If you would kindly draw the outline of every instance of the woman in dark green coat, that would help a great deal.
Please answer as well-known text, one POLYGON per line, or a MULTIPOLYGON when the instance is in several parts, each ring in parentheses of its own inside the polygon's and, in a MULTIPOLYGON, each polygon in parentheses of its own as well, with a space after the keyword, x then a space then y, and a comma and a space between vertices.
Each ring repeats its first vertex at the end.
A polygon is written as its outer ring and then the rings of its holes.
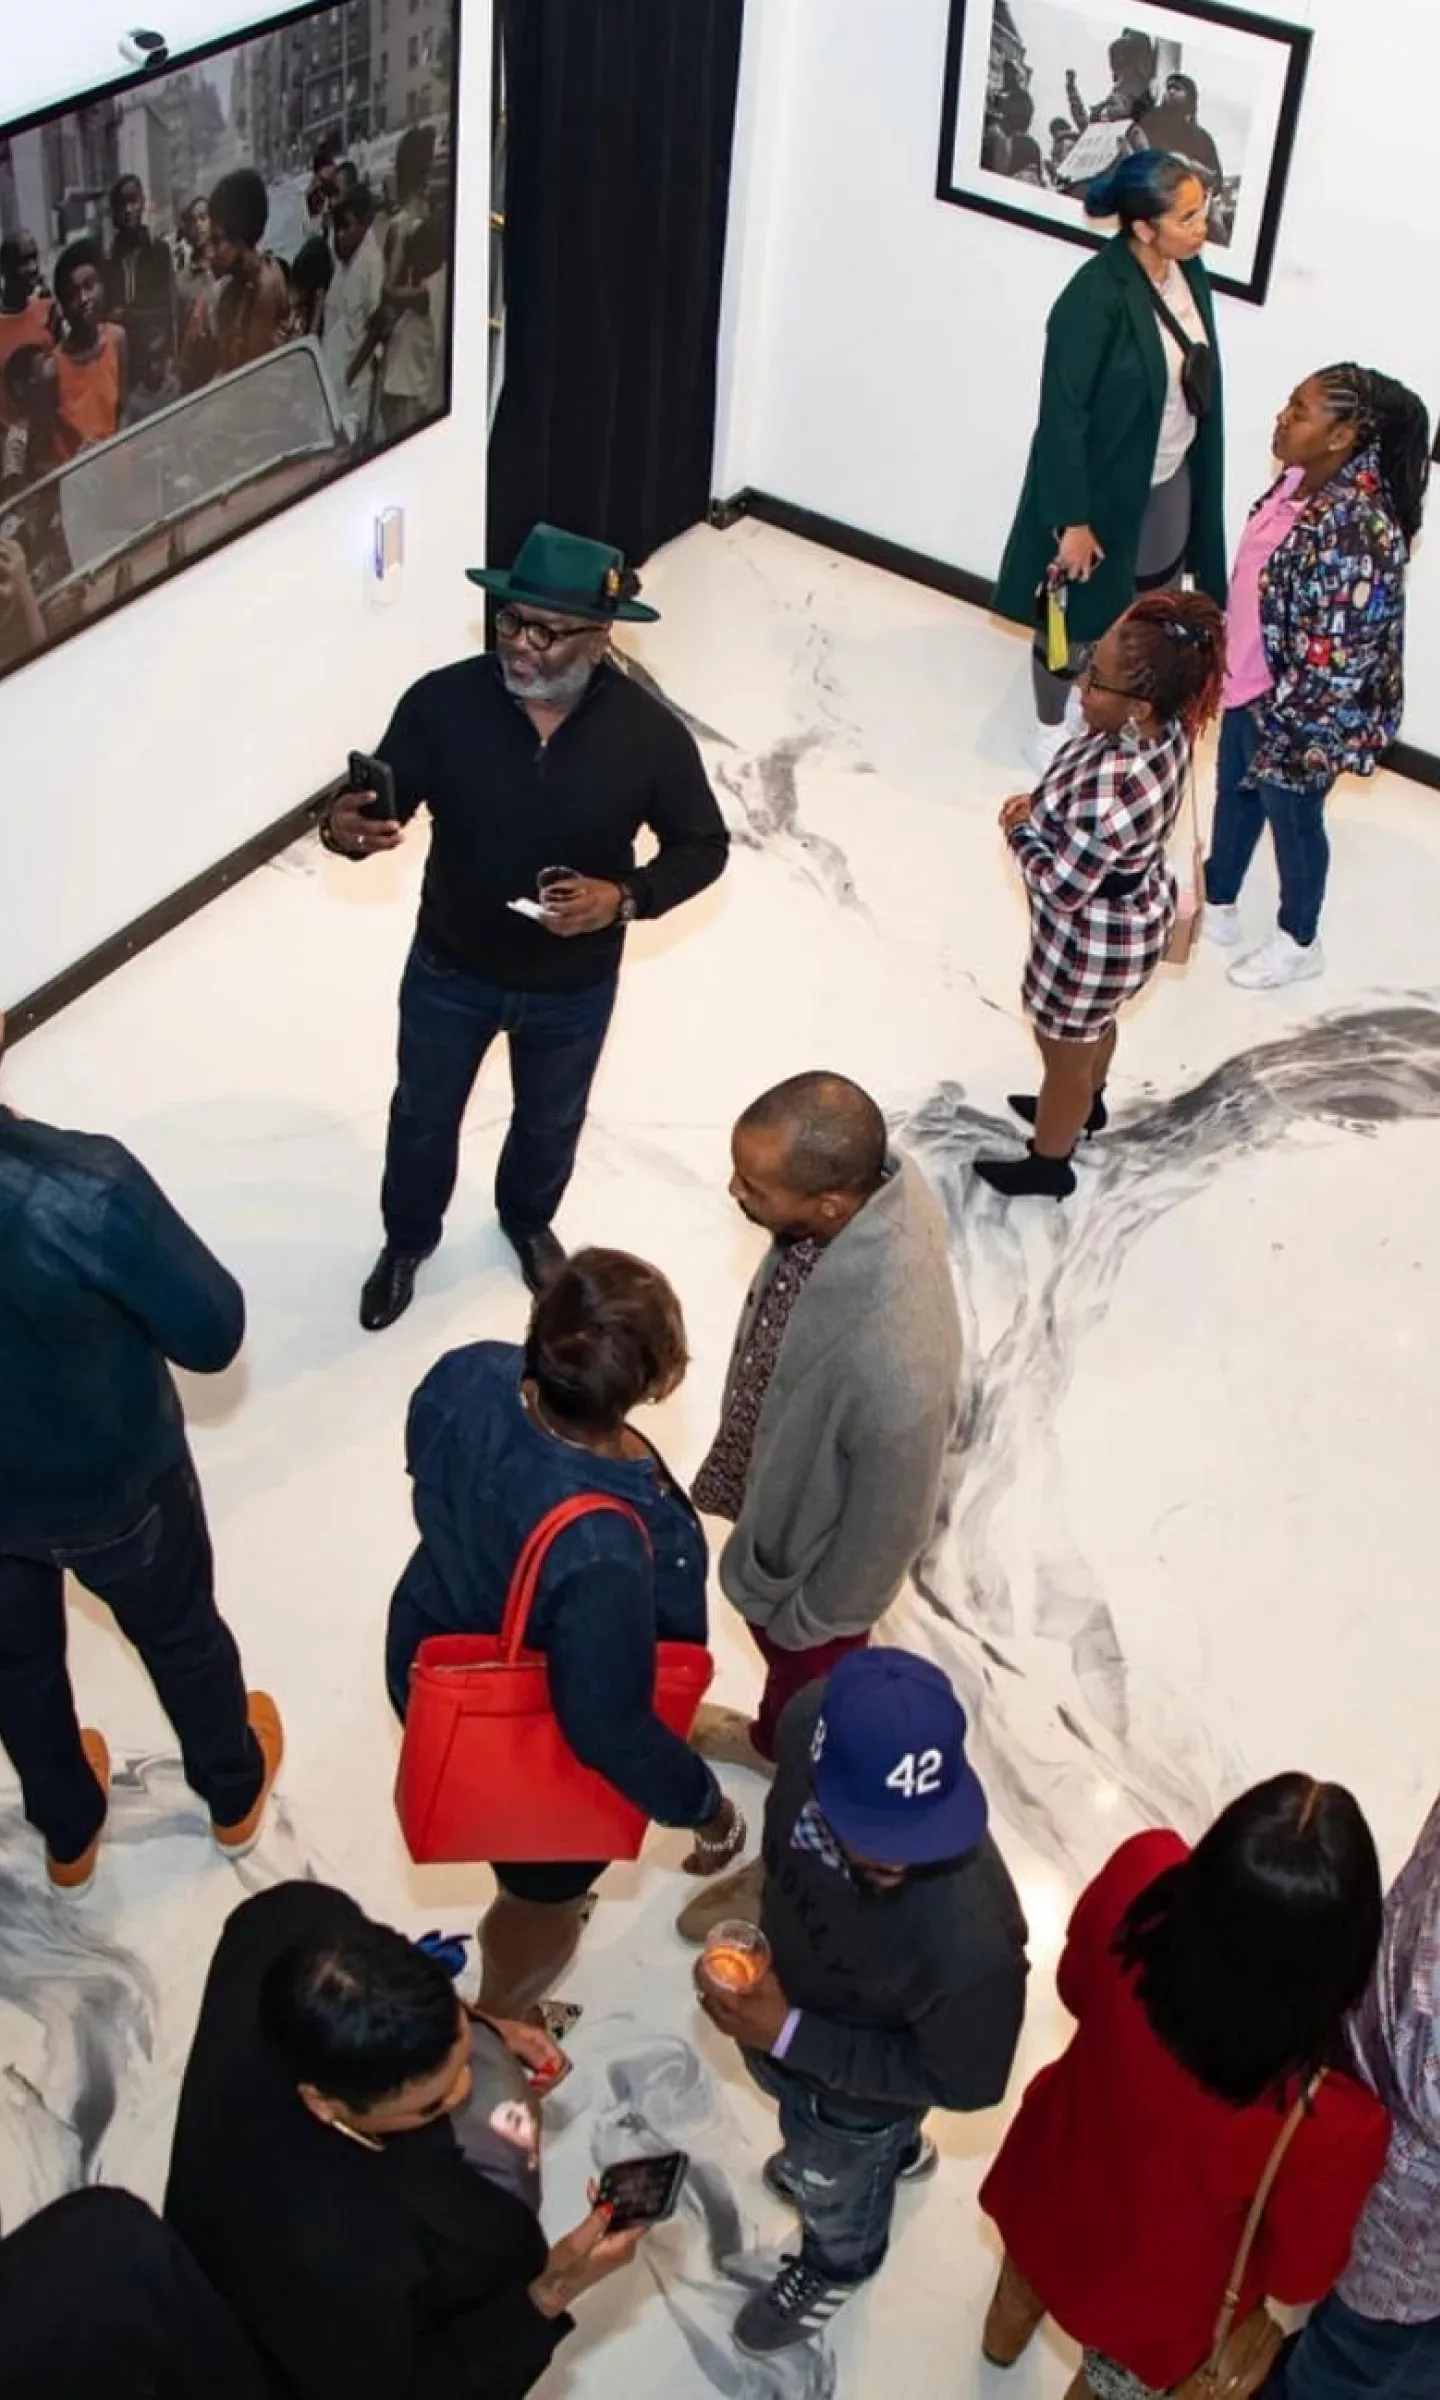
MULTIPOLYGON (((1127 153, 1112 172, 1088 187, 1087 213, 1119 218, 1121 231, 1065 286, 1048 320, 1039 417, 1024 487, 999 576, 994 605, 1000 615, 1034 627, 1041 588, 1052 573, 1067 583, 1067 622, 1072 649, 1083 653, 1122 615, 1137 591, 1173 584, 1187 568, 1200 589, 1222 604, 1226 593, 1221 392, 1212 299, 1200 253, 1207 233, 1206 194, 1192 167, 1158 150, 1127 153), (1184 387, 1197 376, 1209 379, 1209 408, 1197 414, 1184 387), (1162 306, 1186 339, 1162 322, 1162 306), (1208 352, 1208 362, 1189 355, 1191 347, 1208 352)), ((1044 767, 1064 740, 1069 678, 1050 674, 1040 648, 1034 654, 1036 704, 1041 726, 1036 762, 1044 767)))

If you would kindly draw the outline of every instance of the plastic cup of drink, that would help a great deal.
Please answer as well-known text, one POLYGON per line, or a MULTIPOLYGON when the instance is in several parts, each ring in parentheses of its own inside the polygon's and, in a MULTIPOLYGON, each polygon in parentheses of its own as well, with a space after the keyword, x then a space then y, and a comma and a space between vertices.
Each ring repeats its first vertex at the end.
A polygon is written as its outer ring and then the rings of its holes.
POLYGON ((701 1962, 702 1975, 717 1991, 742 1992, 752 1988, 762 1980, 770 1965, 771 1953, 768 1941, 758 1926, 744 1920, 722 1920, 712 1927, 706 1937, 701 1962))

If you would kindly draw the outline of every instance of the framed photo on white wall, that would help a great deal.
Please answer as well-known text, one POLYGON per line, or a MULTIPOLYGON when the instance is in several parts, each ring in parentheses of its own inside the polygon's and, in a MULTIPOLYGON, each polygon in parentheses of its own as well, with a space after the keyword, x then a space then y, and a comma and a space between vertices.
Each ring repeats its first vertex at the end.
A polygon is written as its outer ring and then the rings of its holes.
POLYGON ((1093 247, 1113 229, 1084 214, 1085 191, 1126 149, 1163 148, 1192 162, 1210 197, 1206 265, 1217 289, 1259 304, 1266 295, 1311 41, 1309 29, 1202 0, 951 0, 937 189, 939 199, 1093 247))

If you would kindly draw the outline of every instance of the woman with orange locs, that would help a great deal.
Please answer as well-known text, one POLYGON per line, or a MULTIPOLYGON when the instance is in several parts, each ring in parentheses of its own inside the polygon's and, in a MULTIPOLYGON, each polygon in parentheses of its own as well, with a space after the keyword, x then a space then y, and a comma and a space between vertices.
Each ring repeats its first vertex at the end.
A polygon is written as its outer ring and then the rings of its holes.
POLYGON ((1065 744, 1035 790, 1006 800, 999 821, 1024 879, 1031 912, 1031 937, 1022 997, 1044 1063, 1040 1093, 1010 1096, 1013 1111, 1036 1130, 1021 1159, 977 1158, 976 1173, 1006 1198, 1035 1194, 1064 1200, 1076 1189, 1071 1157, 1080 1133, 1096 1134, 1108 1119, 1103 1093, 1116 1046, 1118 1009, 1145 987, 1164 956, 1177 912, 1177 891, 1166 850, 1182 807, 1196 739, 1218 707, 1224 669, 1224 620, 1217 605, 1201 593, 1166 590, 1137 599, 1097 645, 1081 679, 1085 733, 1065 744))

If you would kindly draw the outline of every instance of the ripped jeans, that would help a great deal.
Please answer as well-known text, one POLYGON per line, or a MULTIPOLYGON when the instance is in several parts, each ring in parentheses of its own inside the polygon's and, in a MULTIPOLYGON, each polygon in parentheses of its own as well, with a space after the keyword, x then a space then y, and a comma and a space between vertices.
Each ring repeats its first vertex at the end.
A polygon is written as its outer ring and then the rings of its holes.
POLYGON ((784 2173, 795 2189, 803 2227, 801 2258, 818 2274, 834 2284, 858 2284, 878 2272, 888 2246, 897 2175, 918 2149, 922 2119, 919 2113, 877 2124, 840 2098, 799 2079, 766 2054, 742 2050, 747 2069, 759 2087, 778 2102, 784 2173))

